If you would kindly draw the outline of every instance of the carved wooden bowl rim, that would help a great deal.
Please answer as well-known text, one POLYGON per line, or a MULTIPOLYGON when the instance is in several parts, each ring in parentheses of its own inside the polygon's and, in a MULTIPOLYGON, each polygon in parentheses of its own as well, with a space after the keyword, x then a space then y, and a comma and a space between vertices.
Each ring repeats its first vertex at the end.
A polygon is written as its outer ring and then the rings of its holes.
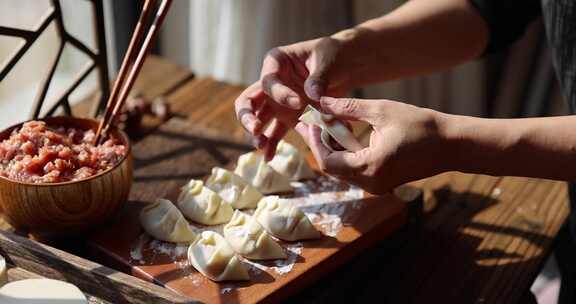
MULTIPOLYGON (((130 155, 132 147, 129 138, 125 132, 116 128, 111 128, 109 131, 114 137, 119 138, 123 145, 125 145, 127 149, 125 154, 120 161, 113 166, 99 173, 83 179, 54 183, 33 183, 14 180, 0 175, 0 179, 11 183, 25 186, 40 187, 60 186, 86 182, 96 179, 113 171, 122 165, 130 155)), ((84 130, 93 129, 95 132, 99 122, 97 120, 89 118, 82 118, 67 116, 56 116, 39 119, 35 121, 43 121, 50 126, 76 127, 84 130)), ((26 120, 6 128, 0 132, 0 141, 4 140, 11 134, 13 130, 22 126, 23 124, 33 120, 26 120)))

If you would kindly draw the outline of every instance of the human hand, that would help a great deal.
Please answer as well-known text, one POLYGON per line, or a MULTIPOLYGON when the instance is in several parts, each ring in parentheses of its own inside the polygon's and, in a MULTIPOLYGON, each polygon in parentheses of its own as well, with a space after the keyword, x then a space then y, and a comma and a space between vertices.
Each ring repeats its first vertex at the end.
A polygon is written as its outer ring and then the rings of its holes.
POLYGON ((256 140, 256 146, 264 151, 266 159, 270 160, 274 155, 277 143, 282 139, 289 129, 294 127, 298 121, 299 116, 308 103, 318 101, 322 95, 343 96, 348 90, 349 82, 346 74, 343 70, 344 65, 340 51, 344 42, 336 38, 325 37, 276 48, 269 51, 263 63, 260 80, 248 87, 235 101, 236 113, 238 119, 242 125, 256 140))
POLYGON ((296 129, 304 139, 312 151, 316 160, 323 171, 349 183, 354 184, 373 194, 380 194, 391 190, 395 187, 404 183, 434 175, 449 169, 451 146, 444 133, 444 114, 428 109, 389 100, 362 100, 358 99, 322 97, 320 102, 323 112, 344 120, 360 120, 369 123, 372 128, 369 146, 356 152, 344 151, 332 151, 323 145, 320 138, 321 129, 314 125, 309 125, 302 122, 298 123, 296 129))

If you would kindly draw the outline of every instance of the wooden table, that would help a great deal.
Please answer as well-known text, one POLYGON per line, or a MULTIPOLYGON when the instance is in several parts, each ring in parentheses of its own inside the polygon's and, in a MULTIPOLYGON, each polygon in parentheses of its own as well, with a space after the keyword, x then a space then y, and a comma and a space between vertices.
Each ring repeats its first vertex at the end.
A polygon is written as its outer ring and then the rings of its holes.
MULTIPOLYGON (((514 177, 497 177, 450 172, 410 184, 424 190, 425 197, 421 221, 410 226, 342 268, 299 295, 295 295, 295 300, 305 302, 334 300, 375 301, 391 303, 518 303, 529 288, 552 249, 553 240, 568 214, 567 193, 564 182, 514 177)), ((147 61, 134 89, 149 98, 164 96, 177 116, 192 121, 198 126, 220 130, 239 140, 244 135, 233 113, 233 101, 244 87, 230 85, 207 78, 197 78, 188 70, 152 56, 147 61)), ((137 136, 144 137, 163 122, 146 118, 144 131, 137 136)), ((355 125, 355 133, 366 141, 369 131, 365 125, 355 125)), ((136 180, 134 186, 136 191, 149 191, 150 184, 143 180, 136 180)), ((306 148, 301 140, 291 132, 287 138, 301 148, 306 148)), ((83 112, 86 107, 81 104, 75 110, 77 114, 83 112)))

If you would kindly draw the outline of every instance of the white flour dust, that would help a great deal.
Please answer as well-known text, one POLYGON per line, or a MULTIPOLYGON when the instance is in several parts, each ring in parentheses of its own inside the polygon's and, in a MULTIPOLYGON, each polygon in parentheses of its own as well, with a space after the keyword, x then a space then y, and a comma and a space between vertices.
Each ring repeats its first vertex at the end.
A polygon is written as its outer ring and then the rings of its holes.
POLYGON ((291 271, 298 258, 302 252, 303 245, 304 244, 301 242, 287 246, 286 245, 287 253, 287 258, 283 260, 275 260, 275 264, 272 268, 277 274, 283 275, 291 271))
POLYGON ((323 176, 314 181, 304 182, 293 182, 292 185, 295 190, 295 194, 293 198, 286 198, 301 209, 317 227, 321 228, 324 234, 335 238, 342 228, 343 219, 350 209, 356 209, 360 208, 364 194, 361 189, 353 186, 343 188, 342 184, 330 177, 323 176))
POLYGON ((133 246, 130 252, 130 259, 136 261, 143 265, 143 259, 142 250, 144 245, 148 239, 147 235, 145 234, 141 234, 138 239, 135 246, 133 246))
POLYGON ((283 244, 283 246, 286 250, 287 258, 278 260, 270 261, 253 261, 242 258, 245 263, 249 265, 249 272, 258 275, 262 272, 268 272, 272 271, 280 275, 284 275, 290 272, 298 261, 301 256, 302 251, 303 247, 303 242, 299 242, 295 243, 283 244))
POLYGON ((166 256, 181 269, 186 269, 189 265, 187 258, 188 244, 177 244, 165 242, 153 239, 145 233, 142 233, 139 237, 137 242, 132 247, 130 253, 131 262, 136 262, 142 265, 151 263, 152 262, 161 255, 166 256))

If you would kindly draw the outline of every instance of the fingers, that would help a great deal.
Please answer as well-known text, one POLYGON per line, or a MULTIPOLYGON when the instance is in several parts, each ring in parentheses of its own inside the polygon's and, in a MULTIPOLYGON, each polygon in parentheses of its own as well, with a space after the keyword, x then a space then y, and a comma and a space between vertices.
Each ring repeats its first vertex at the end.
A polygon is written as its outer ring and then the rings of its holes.
POLYGON ((347 120, 359 120, 374 124, 378 121, 378 116, 382 112, 380 108, 385 101, 370 100, 366 100, 351 98, 335 98, 324 96, 319 100, 323 111, 328 114, 331 114, 339 118, 347 120))
POLYGON ((260 135, 265 124, 256 116, 256 111, 264 104, 266 97, 262 92, 260 84, 257 82, 246 89, 235 101, 235 109, 237 118, 241 124, 251 135, 256 136, 260 135))
POLYGON ((326 92, 326 88, 328 84, 327 77, 328 70, 330 66, 332 60, 326 57, 319 52, 313 52, 307 64, 310 73, 304 84, 304 90, 307 96, 311 99, 315 101, 319 101, 321 96, 324 96, 326 92))
POLYGON ((296 125, 295 129, 302 137, 307 145, 308 145, 321 170, 325 171, 324 159, 331 153, 321 142, 321 130, 318 126, 301 122, 296 125))
POLYGON ((361 152, 338 151, 332 153, 324 160, 327 173, 350 179, 355 179, 359 177, 366 167, 365 153, 361 152))
POLYGON ((287 82, 282 80, 282 73, 292 73, 291 68, 292 70, 290 59, 281 50, 276 48, 269 52, 264 60, 261 75, 262 88, 265 93, 275 101, 284 106, 293 109, 303 109, 304 103, 295 90, 288 85, 287 82))
POLYGON ((302 136, 306 143, 310 148, 316 160, 322 171, 332 175, 335 175, 347 180, 352 180, 357 178, 366 169, 366 160, 367 148, 358 152, 338 151, 332 151, 325 147, 321 140, 321 129, 314 125, 309 125, 301 122, 296 127, 296 131, 302 136))
POLYGON ((280 140, 285 136, 288 131, 288 127, 284 124, 276 119, 275 118, 270 125, 264 132, 265 138, 265 142, 262 147, 266 161, 270 161, 274 157, 276 150, 277 145, 280 140))
POLYGON ((309 75, 304 84, 304 89, 307 96, 314 101, 319 101, 321 96, 326 95, 326 92, 329 81, 328 79, 329 71, 334 61, 338 47, 334 39, 326 38, 320 40, 312 51, 309 58, 306 63, 306 65, 309 71, 309 75))

